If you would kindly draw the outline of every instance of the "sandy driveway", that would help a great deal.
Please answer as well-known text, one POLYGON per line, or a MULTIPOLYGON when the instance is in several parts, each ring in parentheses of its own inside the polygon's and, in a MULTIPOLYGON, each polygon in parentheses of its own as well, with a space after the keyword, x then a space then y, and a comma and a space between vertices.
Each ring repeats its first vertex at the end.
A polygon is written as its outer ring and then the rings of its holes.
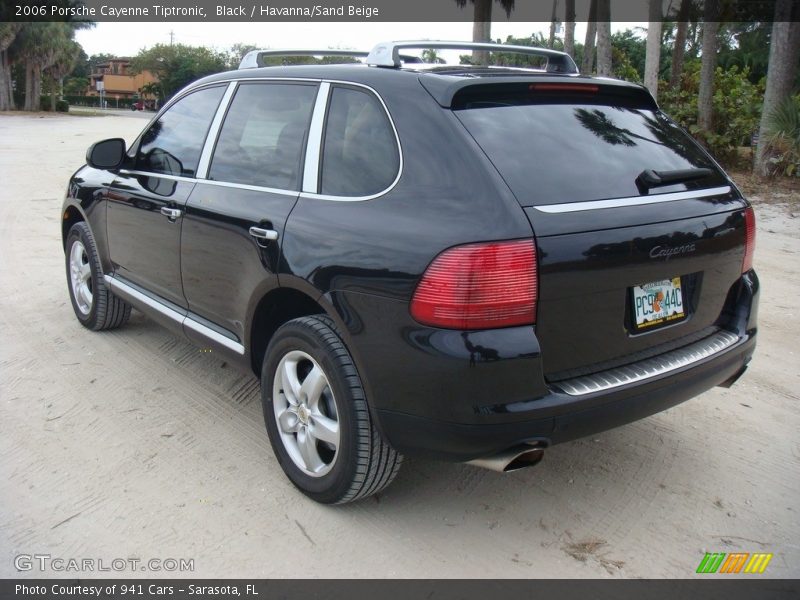
POLYGON ((194 558, 194 577, 691 577, 705 551, 774 552, 767 576, 800 577, 800 237, 800 205, 759 204, 756 264, 762 283, 759 348, 748 374, 731 390, 716 389, 662 414, 598 436, 552 449, 538 467, 503 476, 468 466, 409 459, 394 484, 382 495, 348 507, 317 506, 294 490, 272 456, 262 421, 257 381, 234 372, 135 313, 128 327, 99 335, 82 328, 73 316, 66 288, 59 228, 59 211, 66 182, 93 140, 121 135, 131 141, 145 121, 116 115, 99 118, 66 116, 0 116, 0 574, 5 577, 17 575, 13 560, 18 554, 45 554, 65 558, 194 558))

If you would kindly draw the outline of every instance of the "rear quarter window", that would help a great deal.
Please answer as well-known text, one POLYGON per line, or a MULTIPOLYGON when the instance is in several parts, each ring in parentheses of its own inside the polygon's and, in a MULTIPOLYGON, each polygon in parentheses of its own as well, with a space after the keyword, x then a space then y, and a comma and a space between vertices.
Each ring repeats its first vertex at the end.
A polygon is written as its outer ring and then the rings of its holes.
POLYGON ((395 134, 385 110, 374 94, 358 89, 335 86, 332 90, 325 129, 321 174, 321 194, 328 195, 357 197, 378 194, 391 186, 398 174, 400 159, 395 134))

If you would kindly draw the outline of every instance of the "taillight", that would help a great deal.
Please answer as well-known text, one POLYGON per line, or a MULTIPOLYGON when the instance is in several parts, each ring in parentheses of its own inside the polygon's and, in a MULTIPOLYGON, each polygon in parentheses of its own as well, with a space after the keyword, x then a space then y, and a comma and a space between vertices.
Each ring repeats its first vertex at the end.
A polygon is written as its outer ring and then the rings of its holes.
POLYGON ((450 329, 488 329, 531 324, 535 322, 537 296, 537 276, 535 246, 533 240, 510 241, 472 244, 450 248, 435 258, 423 275, 412 298, 410 309, 414 319, 423 324, 450 329))
POLYGON ((745 244, 745 251, 742 266, 742 273, 745 273, 753 268, 753 257, 755 246, 756 225, 754 212, 752 207, 747 207, 744 214, 746 231, 745 244))

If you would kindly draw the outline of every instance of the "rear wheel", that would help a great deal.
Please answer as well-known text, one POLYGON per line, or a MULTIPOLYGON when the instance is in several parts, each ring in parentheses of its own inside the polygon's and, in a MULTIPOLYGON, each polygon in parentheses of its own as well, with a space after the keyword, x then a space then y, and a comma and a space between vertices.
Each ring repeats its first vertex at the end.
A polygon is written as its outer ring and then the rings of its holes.
POLYGON ((130 316, 131 306, 117 297, 106 287, 100 262, 93 236, 87 224, 82 221, 73 225, 68 234, 66 244, 66 271, 69 291, 72 304, 76 317, 83 326, 96 331, 115 328, 125 323, 130 316))
POLYGON ((262 400, 266 425, 274 452, 287 476, 301 491, 316 501, 324 503, 346 503, 374 494, 388 485, 399 470, 403 458, 383 440, 371 420, 363 388, 350 355, 336 331, 333 322, 325 316, 312 316, 292 320, 281 327, 274 335, 267 350, 262 371, 262 400))

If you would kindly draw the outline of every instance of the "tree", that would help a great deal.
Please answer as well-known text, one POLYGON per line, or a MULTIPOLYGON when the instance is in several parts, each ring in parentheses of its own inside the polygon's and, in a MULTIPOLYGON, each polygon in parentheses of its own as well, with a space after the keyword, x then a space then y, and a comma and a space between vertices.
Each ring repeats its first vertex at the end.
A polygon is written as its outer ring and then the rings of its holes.
POLYGON ((229 55, 229 61, 228 65, 231 70, 238 69, 239 65, 246 54, 254 50, 259 49, 254 45, 250 44, 236 43, 230 48, 229 55))
POLYGON ((22 25, 18 23, 4 23, 0 22, 0 111, 14 110, 14 102, 12 89, 11 68, 11 62, 9 56, 9 48, 14 41, 22 25))
POLYGON ((446 62, 439 56, 438 50, 432 48, 428 48, 423 50, 421 57, 424 63, 438 64, 446 62))
POLYGON ((650 0, 649 5, 649 18, 646 47, 646 59, 644 77, 644 84, 657 100, 660 61, 661 43, 661 0, 650 0))
POLYGON ((564 45, 564 51, 571 56, 574 56, 575 48, 575 41, 574 37, 575 31, 575 0, 565 0, 565 14, 564 45))
MULTIPOLYGON (((58 96, 63 96, 64 84, 64 78, 71 73, 74 68, 77 59, 82 49, 78 43, 70 39, 60 47, 56 56, 52 64, 46 69, 46 73, 55 83, 58 90, 58 96)), ((56 104, 57 94, 53 93, 50 96, 50 111, 56 111, 56 104)))
POLYGON ((586 35, 583 52, 583 58, 581 66, 581 73, 589 74, 593 71, 595 41, 597 24, 597 0, 591 0, 590 4, 586 35))
POLYGON ((719 7, 718 0, 706 0, 704 12, 704 18, 702 40, 702 57, 698 98, 698 126, 705 132, 711 132, 713 127, 712 105, 714 86, 714 76, 717 60, 717 35, 719 28, 719 7))
POLYGON ((193 81, 202 77, 227 70, 229 65, 229 57, 225 54, 203 47, 194 47, 181 44, 170 45, 158 44, 149 49, 140 51, 138 55, 132 59, 130 68, 132 75, 147 70, 154 74, 158 80, 159 97, 162 102, 193 81))
POLYGON ((23 25, 9 50, 11 55, 12 61, 20 63, 24 70, 24 81, 25 97, 23 111, 39 111, 42 87, 42 71, 53 65, 59 54, 70 40, 74 32, 71 26, 65 23, 43 22, 31 22, 23 25))
MULTIPOLYGON (((515 0, 470 0, 474 7, 473 26, 473 42, 491 42, 491 30, 492 8, 495 1, 499 2, 509 17, 514 8, 515 0)), ((473 64, 488 64, 488 52, 481 50, 475 50, 472 54, 472 60, 473 64)), ((466 6, 467 0, 455 0, 456 4, 462 9, 466 6)))
POLYGON ((754 171, 761 175, 767 175, 767 163, 766 140, 770 121, 778 108, 785 103, 791 95, 798 72, 798 65, 800 61, 800 24, 797 20, 800 16, 800 7, 791 0, 776 0, 775 15, 773 22, 769 58, 769 63, 766 87, 759 130, 759 142, 756 152, 754 171))
POLYGON ((557 22, 557 8, 558 0, 553 0, 552 12, 550 26, 548 42, 547 47, 553 50, 555 41, 557 22))
POLYGON ((597 0, 597 74, 603 76, 612 76, 612 53, 610 23, 611 18, 610 11, 610 0, 597 0))
POLYGON ((688 25, 689 13, 691 5, 691 0, 681 0, 680 6, 678 11, 676 29, 671 60, 670 85, 672 87, 679 85, 682 72, 685 54, 688 25))

